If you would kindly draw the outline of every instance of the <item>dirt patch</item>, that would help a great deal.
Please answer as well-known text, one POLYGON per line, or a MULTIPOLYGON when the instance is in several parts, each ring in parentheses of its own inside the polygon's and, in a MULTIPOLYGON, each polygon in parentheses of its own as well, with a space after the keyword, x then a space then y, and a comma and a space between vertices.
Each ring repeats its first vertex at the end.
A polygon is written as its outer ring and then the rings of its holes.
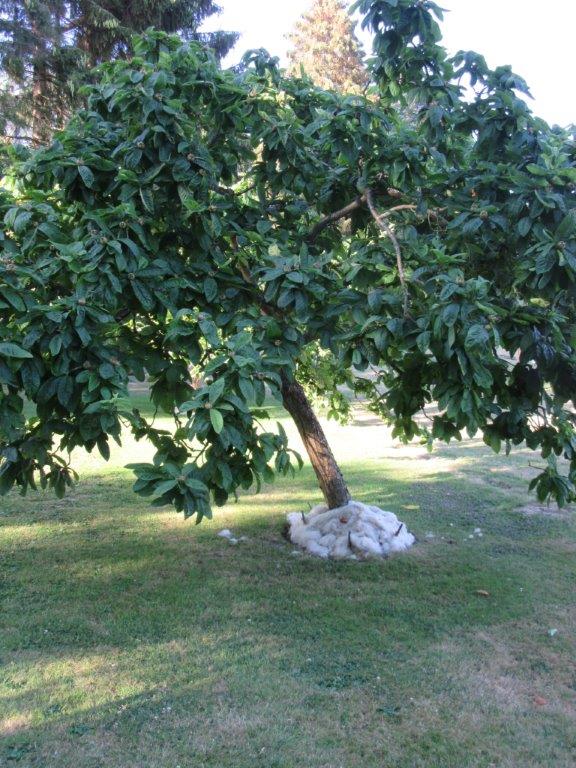
POLYGON ((30 713, 23 714, 17 714, 0 720, 0 733, 4 736, 12 736, 27 728, 30 724, 32 718, 30 713))
POLYGON ((530 503, 516 509, 516 511, 528 516, 538 515, 550 518, 563 519, 567 519, 571 513, 566 509, 561 509, 555 504, 548 505, 535 503, 530 503))

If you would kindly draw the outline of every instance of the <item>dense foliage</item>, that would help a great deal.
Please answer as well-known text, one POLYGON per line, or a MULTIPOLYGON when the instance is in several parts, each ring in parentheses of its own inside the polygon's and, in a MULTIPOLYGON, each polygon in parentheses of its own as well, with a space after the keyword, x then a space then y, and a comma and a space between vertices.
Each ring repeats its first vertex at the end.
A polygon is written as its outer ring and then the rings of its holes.
POLYGON ((212 0, 72 0, 0 0, 0 70, 4 76, 0 93, 0 131, 9 138, 30 139, 37 143, 47 142, 54 128, 62 127, 72 108, 80 103, 78 90, 91 68, 100 62, 129 55, 131 48, 130 39, 132 34, 153 26, 160 30, 179 34, 185 39, 200 39, 211 46, 220 55, 224 55, 235 41, 237 35, 222 32, 203 34, 196 32, 203 19, 220 10, 212 0))
POLYGON ((363 63, 363 56, 360 44, 355 34, 354 23, 347 11, 345 3, 340 0, 314 0, 310 8, 297 23, 289 38, 293 47, 288 53, 291 64, 290 71, 295 74, 300 74, 301 67, 317 86, 346 93, 362 93, 369 83, 369 74, 363 63))
POLYGON ((247 55, 241 72, 222 71, 210 52, 156 32, 137 41, 134 59, 106 65, 87 106, 50 147, 13 164, 11 194, 2 193, 0 356, 2 464, 0 490, 50 485, 60 494, 73 477, 65 453, 80 445, 108 456, 110 437, 118 441, 123 423, 158 449, 153 464, 136 465, 136 492, 200 517, 232 494, 293 467, 285 436, 257 428, 266 390, 278 398, 283 378, 298 377, 327 398, 337 413, 347 407, 335 387, 345 380, 405 439, 448 440, 480 432, 495 451, 525 442, 546 459, 534 484, 541 499, 550 495, 562 503, 575 499, 576 441, 573 402, 576 389, 576 147, 572 136, 533 117, 517 93, 526 91, 525 83, 505 66, 491 72, 480 55, 465 53, 448 60, 438 44, 437 7, 429 1, 365 0, 358 4, 375 33, 374 74, 380 84, 380 100, 318 90, 308 79, 286 78, 263 52, 247 55), (150 378, 152 401, 176 419, 173 434, 158 430, 128 406, 127 377, 150 378), (395 110, 414 100, 421 105, 418 122, 405 124, 395 110), (205 384, 191 388, 189 365, 203 369, 205 384), (37 414, 25 419, 24 400, 36 403, 37 414), (556 461, 563 455, 569 462, 569 476, 556 461), (337 222, 350 219, 346 237, 337 222), (351 367, 374 375, 353 377, 351 367), (474 98, 463 98, 467 83, 474 98))

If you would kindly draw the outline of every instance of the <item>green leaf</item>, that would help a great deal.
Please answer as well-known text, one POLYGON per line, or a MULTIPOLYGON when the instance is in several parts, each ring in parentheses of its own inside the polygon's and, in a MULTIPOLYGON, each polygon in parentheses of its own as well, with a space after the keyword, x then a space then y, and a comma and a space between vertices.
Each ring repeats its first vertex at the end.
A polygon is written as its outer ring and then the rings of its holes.
POLYGON ((294 292, 290 289, 283 291, 280 295, 277 301, 278 308, 286 308, 292 301, 294 296, 294 292))
POLYGON ((537 274, 544 274, 550 271, 556 264, 558 260, 557 254, 552 249, 551 244, 543 247, 539 253, 535 263, 535 270, 537 274))
POLYGON ((224 422, 222 414, 216 409, 212 408, 210 411, 210 420, 213 428, 216 433, 220 434, 224 426, 224 422))
POLYGON ((26 311, 26 305, 24 301, 17 291, 12 288, 8 286, 3 286, 0 291, 4 298, 18 311, 22 312, 26 311))
POLYGON ((58 355, 62 347, 62 337, 59 333, 50 339, 49 345, 49 349, 52 356, 55 357, 58 355))
POLYGON ((419 334, 416 340, 417 345, 419 350, 424 354, 426 353, 429 348, 431 339, 431 335, 430 331, 426 331, 419 334))
POLYGON ((93 172, 86 166, 82 165, 78 167, 78 172, 83 182, 87 187, 92 188, 94 184, 95 178, 93 172))
POLYGON ((466 235, 470 235, 475 233, 482 227, 483 221, 481 218, 472 218, 463 225, 461 229, 461 232, 466 235))
POLYGON ((204 204, 198 201, 191 195, 188 195, 183 201, 185 207, 188 213, 195 214, 201 213, 207 210, 207 206, 204 204))
POLYGON ((28 223, 32 217, 32 213, 28 211, 20 211, 14 220, 13 227, 15 234, 20 234, 25 228, 28 223))
POLYGON ((148 184, 156 178, 161 172, 165 167, 165 163, 162 162, 154 166, 144 173, 140 178, 140 184, 148 184))
POLYGON ((115 370, 113 364, 106 362, 101 364, 99 368, 99 373, 102 378, 107 380, 114 378, 115 374, 115 370))
POLYGON ((452 303, 445 307, 442 313, 442 319, 444 324, 450 327, 455 324, 459 314, 460 310, 460 306, 456 303, 452 303))
POLYGON ((97 446, 100 453, 103 458, 108 461, 110 457, 110 450, 109 443, 105 435, 100 435, 97 439, 97 446))
POLYGON ((251 404, 254 402, 255 396, 254 386, 250 380, 244 377, 240 377, 238 383, 239 388, 247 404, 251 404))
POLYGON ((215 380, 208 388, 208 394, 210 403, 213 404, 220 398, 224 391, 226 387, 226 379, 222 377, 215 380))
POLYGON ((268 249, 268 253, 272 258, 276 258, 280 256, 281 254, 280 248, 279 248, 277 244, 271 244, 268 249))
POLYGON ((14 222, 20 211, 19 207, 13 207, 8 210, 4 216, 4 223, 7 229, 10 229, 14 227, 14 222))
POLYGON ((532 224, 530 217, 525 217, 520 219, 517 225, 517 229, 520 235, 523 237, 527 235, 531 228, 532 224))
POLYGON ((526 170, 530 173, 534 175, 541 176, 547 176, 549 172, 548 173, 547 169, 533 163, 531 163, 526 166, 526 170))
POLYGON ((489 342, 490 336, 484 325, 478 324, 473 324, 468 330, 465 341, 465 348, 484 347, 489 342))
POLYGON ((211 277, 207 277, 204 281, 203 290, 204 288, 204 294, 208 302, 212 302, 218 294, 218 287, 216 281, 211 277))
POLYGON ((257 222, 256 227, 259 234, 264 235, 271 230, 273 226, 272 222, 265 220, 261 220, 257 222))
POLYGON ((177 486, 177 479, 170 479, 160 483, 156 486, 152 495, 152 499, 156 499, 162 496, 169 491, 173 489, 177 486))
POLYGON ((9 342, 0 343, 0 356, 11 358, 24 359, 32 359, 33 355, 29 352, 21 347, 13 343, 9 342))
POLYGON ((62 499, 65 494, 65 482, 63 477, 60 471, 54 478, 52 484, 55 494, 58 499, 62 499))
POLYGON ((141 188, 139 192, 142 202, 147 212, 152 213, 154 212, 154 200, 153 195, 151 190, 147 188, 141 188))
POLYGON ((185 483, 186 487, 195 492, 202 495, 208 495, 208 487, 202 482, 192 477, 187 477, 185 483))
POLYGON ((566 239, 576 237, 576 209, 572 209, 563 219, 556 230, 556 237, 566 239))
POLYGON ((64 407, 68 407, 74 391, 73 380, 67 376, 62 376, 58 382, 57 397, 60 403, 64 407))
POLYGON ((144 284, 134 279, 131 284, 133 290, 136 297, 144 308, 148 311, 154 309, 154 300, 152 296, 144 284))
POLYGON ((124 160, 124 166, 129 169, 135 169, 139 164, 142 157, 142 150, 136 148, 127 154, 124 160))

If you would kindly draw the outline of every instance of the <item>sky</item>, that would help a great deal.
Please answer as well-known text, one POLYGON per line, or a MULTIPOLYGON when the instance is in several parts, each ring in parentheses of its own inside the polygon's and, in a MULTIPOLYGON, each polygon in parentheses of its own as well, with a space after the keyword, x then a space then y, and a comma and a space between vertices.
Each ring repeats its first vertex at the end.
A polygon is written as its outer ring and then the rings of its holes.
MULTIPOLYGON (((576 121, 575 53, 576 45, 576 0, 452 0, 436 0, 446 11, 442 25, 444 45, 452 54, 461 49, 475 50, 485 56, 490 67, 508 64, 529 83, 534 100, 529 103, 535 113, 549 122, 565 125, 576 121)), ((263 47, 286 63, 286 52, 290 46, 287 36, 302 13, 308 9, 312 0, 217 0, 223 11, 205 22, 204 30, 225 29, 241 32, 241 37, 233 52, 225 61, 225 65, 235 64, 246 49, 263 47)), ((358 30, 367 54, 370 48, 369 37, 358 30)))

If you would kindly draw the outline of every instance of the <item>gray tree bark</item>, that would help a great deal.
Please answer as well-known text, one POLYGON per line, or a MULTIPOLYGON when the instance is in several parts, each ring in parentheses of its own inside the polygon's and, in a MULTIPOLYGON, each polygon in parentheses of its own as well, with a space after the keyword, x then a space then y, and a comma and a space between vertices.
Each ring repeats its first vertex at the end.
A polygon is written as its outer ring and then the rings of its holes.
POLYGON ((350 495, 342 474, 337 464, 322 428, 301 385, 295 380, 290 380, 286 375, 282 375, 282 394, 284 406, 293 418, 303 442, 318 480, 319 485, 329 509, 342 506, 350 502, 350 495))

